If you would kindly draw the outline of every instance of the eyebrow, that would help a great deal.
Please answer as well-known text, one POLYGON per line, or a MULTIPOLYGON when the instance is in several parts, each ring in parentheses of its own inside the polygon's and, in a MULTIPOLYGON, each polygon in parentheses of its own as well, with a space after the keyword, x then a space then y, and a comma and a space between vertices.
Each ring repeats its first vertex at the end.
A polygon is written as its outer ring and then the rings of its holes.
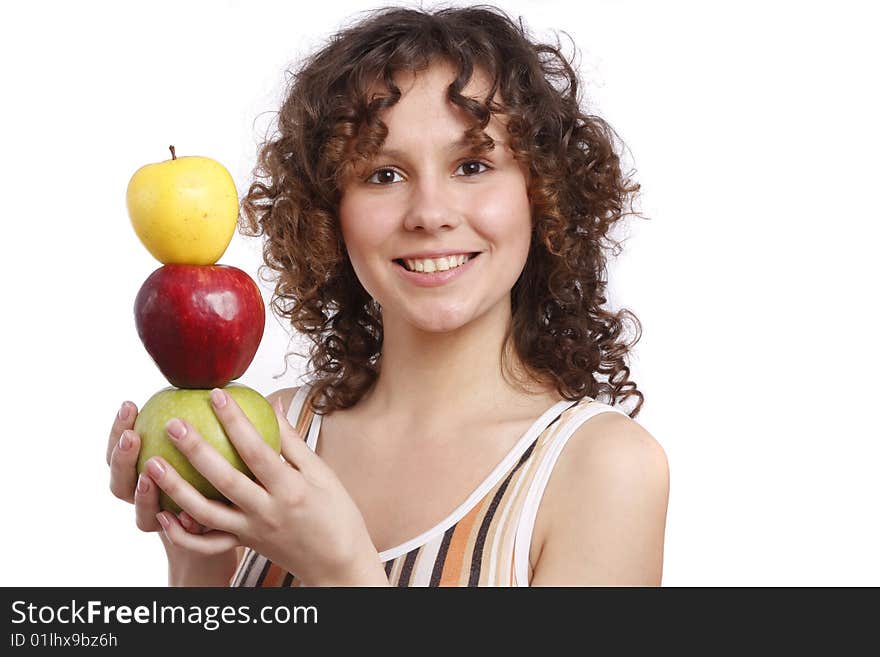
MULTIPOLYGON (((469 141, 463 138, 457 141, 448 142, 444 149, 448 153, 459 151, 466 149, 470 149, 469 141)), ((376 157, 381 157, 398 158, 402 159, 406 157, 406 152, 402 150, 393 148, 388 149, 382 148, 376 155, 376 157)), ((496 145, 503 144, 504 142, 493 137, 493 140, 496 145)))

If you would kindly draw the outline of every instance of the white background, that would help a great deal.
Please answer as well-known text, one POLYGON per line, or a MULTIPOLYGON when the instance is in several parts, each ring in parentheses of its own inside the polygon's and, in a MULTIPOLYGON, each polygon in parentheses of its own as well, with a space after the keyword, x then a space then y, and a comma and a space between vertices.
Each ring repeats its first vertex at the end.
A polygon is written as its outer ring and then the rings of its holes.
MULTIPOLYGON (((631 369, 647 399, 639 420, 666 449, 671 470, 664 585, 880 585, 878 428, 872 416, 878 393, 877 255, 878 49, 870 3, 732 2, 728 3, 574 2, 499 2, 545 40, 564 28, 576 42, 588 107, 608 120, 628 146, 627 162, 643 188, 639 209, 651 220, 632 219, 624 252, 610 267, 613 306, 631 308, 645 326, 631 369)), ((180 155, 208 155, 227 165, 243 194, 290 67, 357 12, 379 6, 366 2, 272 2, 29 2, 4 8, 0 29, 3 102, 0 106, 0 180, 3 186, 2 279, 2 565, 0 585, 165 585, 165 557, 158 538, 136 530, 131 507, 110 495, 104 454, 109 425, 123 399, 141 404, 166 383, 145 352, 135 332, 132 304, 141 283, 158 265, 138 242, 127 217, 124 196, 129 177, 141 165, 166 159, 172 142, 180 155)), ((289 339, 281 324, 270 316, 260 350, 242 382, 264 392, 296 384, 302 361, 279 379, 289 339)), ((237 234, 220 263, 238 266, 257 278, 260 243, 237 234)))

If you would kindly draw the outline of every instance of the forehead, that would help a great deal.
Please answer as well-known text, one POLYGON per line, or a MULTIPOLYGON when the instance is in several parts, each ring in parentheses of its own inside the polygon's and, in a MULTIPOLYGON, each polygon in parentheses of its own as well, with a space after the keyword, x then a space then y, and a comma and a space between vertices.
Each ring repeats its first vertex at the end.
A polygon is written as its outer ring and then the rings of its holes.
MULTIPOLYGON (((440 60, 432 63, 425 69, 414 71, 399 71, 394 76, 394 81, 401 93, 401 98, 396 104, 383 112, 383 120, 390 124, 400 119, 417 118, 426 119, 425 113, 451 112, 459 116, 460 120, 470 123, 472 119, 466 111, 451 102, 448 98, 448 88, 457 76, 458 72, 450 63, 440 60)), ((485 70, 475 67, 470 79, 462 89, 461 94, 482 103, 491 89, 491 80, 485 70)), ((504 121, 494 112, 486 129, 494 138, 500 138, 504 133, 504 121)), ((371 99, 374 94, 385 95, 389 93, 387 86, 382 82, 377 81, 368 87, 366 96, 371 99)), ((501 103, 497 91, 492 102, 501 103)))
MULTIPOLYGON (((445 94, 448 87, 458 75, 458 71, 452 64, 445 60, 435 60, 426 68, 414 71, 407 70, 399 71, 393 76, 403 95, 413 88, 424 87, 440 90, 445 94)), ((462 91, 463 95, 483 99, 490 89, 491 82, 486 72, 481 68, 475 66, 471 76, 462 91)))

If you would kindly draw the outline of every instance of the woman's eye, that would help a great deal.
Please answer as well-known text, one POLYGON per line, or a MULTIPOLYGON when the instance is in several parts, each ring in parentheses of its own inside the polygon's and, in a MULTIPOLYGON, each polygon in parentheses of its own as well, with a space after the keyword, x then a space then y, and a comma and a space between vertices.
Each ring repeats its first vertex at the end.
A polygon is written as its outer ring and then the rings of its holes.
POLYGON ((396 182, 394 179, 395 175, 400 175, 397 171, 387 168, 383 168, 375 171, 367 180, 367 182, 371 182, 375 184, 384 184, 396 182))
POLYGON ((482 162, 478 161, 469 161, 462 163, 458 168, 462 170, 465 176, 470 176, 478 174, 484 172, 478 168, 480 167, 484 167, 486 171, 490 168, 482 162))
MULTIPOLYGON (((402 175, 394 169, 385 167, 378 169, 372 173, 366 182, 381 185, 386 185, 401 181, 394 178, 398 175, 402 181, 402 175)), ((483 162, 474 160, 462 163, 455 171, 461 171, 465 177, 470 177, 485 172, 491 168, 483 162)))

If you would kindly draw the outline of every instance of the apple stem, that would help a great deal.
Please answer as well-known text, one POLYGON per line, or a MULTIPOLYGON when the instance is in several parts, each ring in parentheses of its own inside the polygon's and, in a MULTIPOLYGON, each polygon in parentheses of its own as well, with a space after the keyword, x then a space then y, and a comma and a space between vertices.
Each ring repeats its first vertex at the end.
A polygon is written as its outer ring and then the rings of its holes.
POLYGON ((169 148, 171 152, 172 158, 172 160, 176 160, 175 148, 172 144, 169 148))

